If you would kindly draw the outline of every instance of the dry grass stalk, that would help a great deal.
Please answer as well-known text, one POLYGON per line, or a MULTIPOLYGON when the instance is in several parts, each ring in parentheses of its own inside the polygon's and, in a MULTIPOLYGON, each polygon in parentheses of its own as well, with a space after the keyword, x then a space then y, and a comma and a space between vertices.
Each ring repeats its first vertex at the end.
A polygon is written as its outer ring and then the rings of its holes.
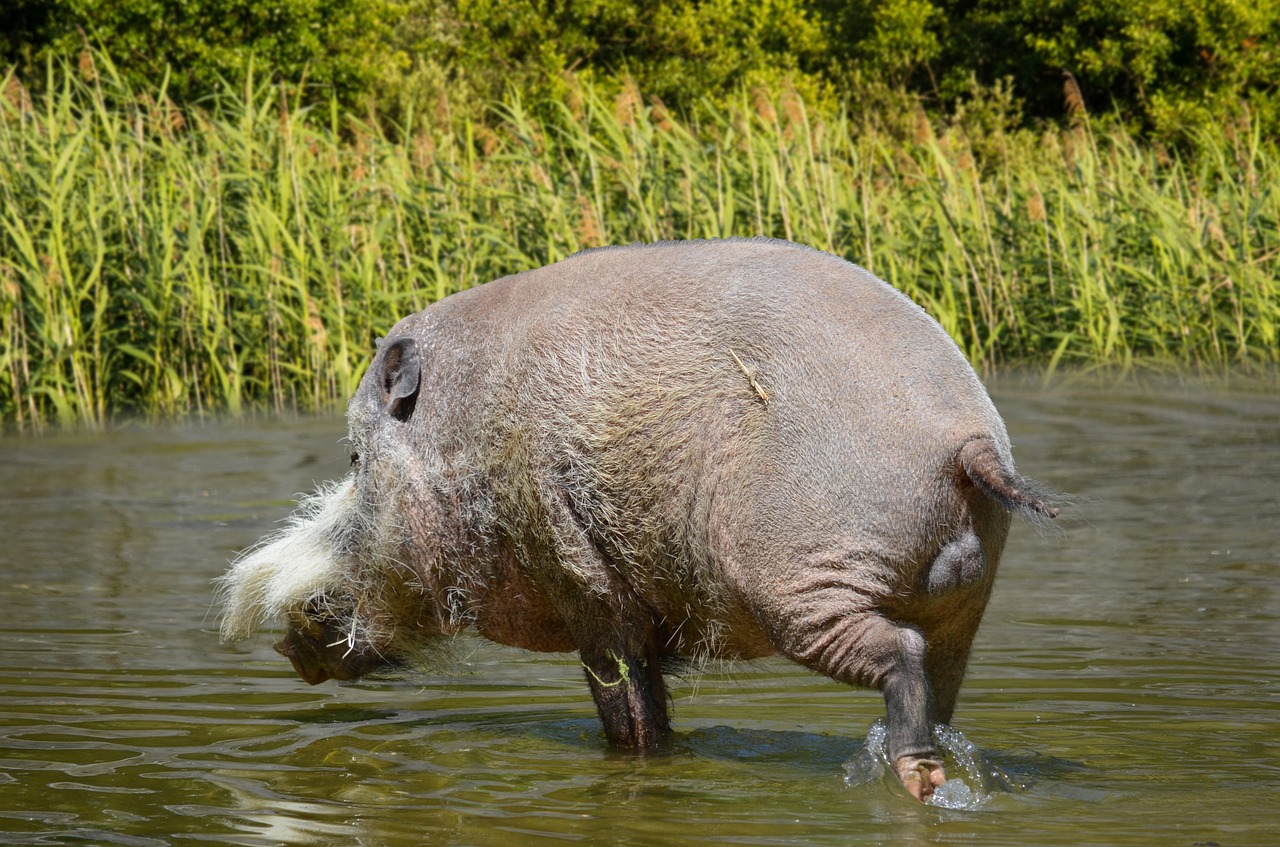
POLYGON ((748 368, 734 350, 729 347, 728 351, 736 363, 763 404, 768 405, 770 399, 769 395, 759 382, 754 372, 748 368))

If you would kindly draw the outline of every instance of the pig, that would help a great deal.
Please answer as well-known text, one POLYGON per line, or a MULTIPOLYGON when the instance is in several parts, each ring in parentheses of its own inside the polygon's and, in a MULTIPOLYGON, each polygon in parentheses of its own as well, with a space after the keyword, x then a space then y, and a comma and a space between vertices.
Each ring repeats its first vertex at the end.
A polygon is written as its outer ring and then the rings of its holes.
POLYGON ((348 679, 416 662, 443 638, 468 628, 491 641, 533 651, 577 652, 608 742, 620 748, 652 749, 671 732, 663 668, 670 660, 738 660, 778 654, 842 683, 881 691, 887 708, 887 753, 906 792, 923 800, 945 781, 931 727, 949 722, 1014 512, 1041 520, 1058 516, 1060 497, 1016 473, 1004 424, 972 368, 946 332, 909 298, 853 263, 807 247, 771 239, 729 239, 599 248, 457 293, 399 321, 382 340, 348 407, 351 471, 305 500, 285 528, 239 557, 221 580, 222 638, 240 641, 272 620, 286 626, 277 648, 307 683, 348 679))

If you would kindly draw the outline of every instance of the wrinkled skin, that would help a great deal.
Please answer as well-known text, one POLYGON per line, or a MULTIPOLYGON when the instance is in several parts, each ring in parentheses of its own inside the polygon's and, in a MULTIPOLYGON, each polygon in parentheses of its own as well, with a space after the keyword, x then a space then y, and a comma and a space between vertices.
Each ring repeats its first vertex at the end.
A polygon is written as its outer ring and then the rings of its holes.
POLYGON ((271 617, 290 622, 279 649, 307 682, 359 677, 389 663, 409 661, 433 638, 469 627, 493 641, 536 651, 577 651, 608 740, 619 748, 652 749, 670 732, 662 661, 671 657, 743 659, 778 653, 840 682, 881 691, 886 702, 889 756, 907 793, 924 800, 945 780, 931 726, 949 721, 1014 512, 1047 519, 1058 514, 1050 496, 1016 473, 1003 423, 969 365, 941 328, 906 298, 855 265, 787 242, 726 240, 603 249, 457 294, 397 323, 380 346, 348 409, 353 469, 348 478, 308 501, 290 529, 241 558, 224 579, 224 638, 243 638, 271 617))

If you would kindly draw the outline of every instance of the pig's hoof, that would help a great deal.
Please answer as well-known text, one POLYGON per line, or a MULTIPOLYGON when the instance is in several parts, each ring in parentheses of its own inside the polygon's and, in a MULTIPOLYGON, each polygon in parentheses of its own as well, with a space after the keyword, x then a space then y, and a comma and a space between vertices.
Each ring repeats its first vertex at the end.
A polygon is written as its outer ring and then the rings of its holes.
POLYGON ((941 764, 934 760, 909 757, 895 761, 895 770, 906 790, 917 800, 924 801, 947 780, 941 764))

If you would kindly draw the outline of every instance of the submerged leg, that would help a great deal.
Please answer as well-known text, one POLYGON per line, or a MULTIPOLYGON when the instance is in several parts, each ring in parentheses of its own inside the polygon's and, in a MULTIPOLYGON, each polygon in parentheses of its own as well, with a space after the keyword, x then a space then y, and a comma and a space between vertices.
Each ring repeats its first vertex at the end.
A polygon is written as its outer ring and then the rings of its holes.
POLYGON ((915 627, 894 622, 881 614, 861 591, 847 580, 851 570, 842 567, 817 578, 790 581, 787 588, 760 599, 756 611, 778 650, 789 658, 841 682, 881 690, 887 706, 888 754, 904 787, 917 799, 924 799, 946 780, 932 737, 929 680, 926 671, 926 646, 923 634, 915 627))
POLYGON ((623 570, 608 563, 590 538, 586 525, 567 498, 565 486, 548 487, 546 504, 562 566, 546 575, 553 582, 548 593, 564 627, 579 652, 581 662, 606 735, 611 744, 620 748, 645 749, 655 747, 670 731, 657 628, 653 614, 618 575, 623 570))
POLYGON ((897 627, 886 621, 887 625, 896 629, 897 654, 883 680, 882 687, 887 713, 889 755, 898 776, 909 793, 921 801, 945 782, 945 776, 933 741, 930 717, 931 696, 925 662, 926 645, 923 635, 913 627, 897 627))
POLYGON ((645 749, 655 747, 670 731, 666 705, 666 691, 658 656, 651 651, 606 647, 594 643, 581 646, 580 653, 586 677, 608 740, 613 746, 635 749, 645 749))

